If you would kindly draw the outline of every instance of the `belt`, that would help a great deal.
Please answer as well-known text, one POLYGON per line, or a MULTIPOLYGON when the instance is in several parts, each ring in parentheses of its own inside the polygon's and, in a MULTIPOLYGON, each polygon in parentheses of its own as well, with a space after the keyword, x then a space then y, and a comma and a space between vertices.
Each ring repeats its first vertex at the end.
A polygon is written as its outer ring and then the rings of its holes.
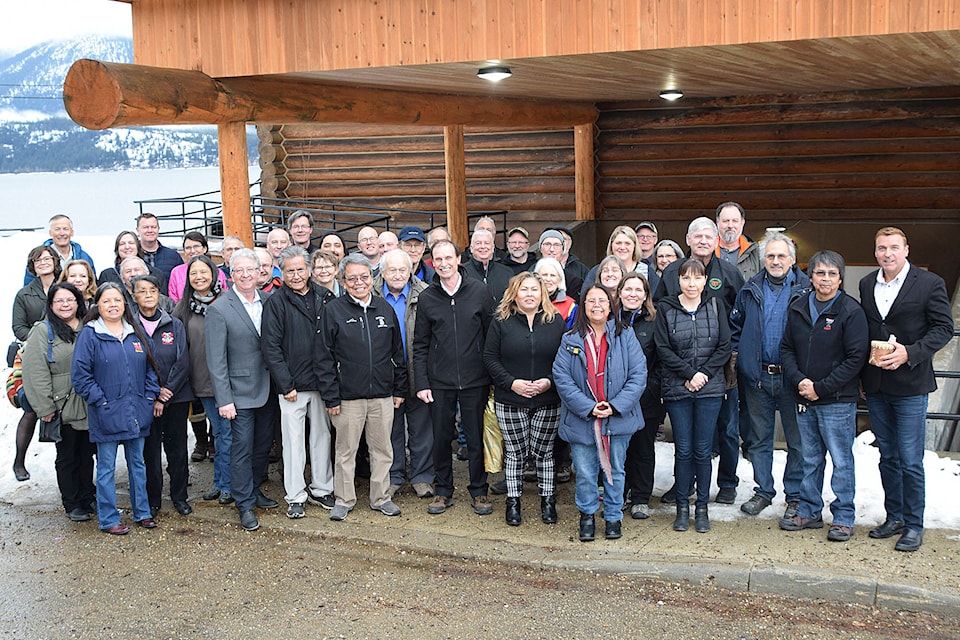
POLYGON ((782 366, 778 364, 762 364, 762 371, 770 375, 778 375, 782 373, 782 366))

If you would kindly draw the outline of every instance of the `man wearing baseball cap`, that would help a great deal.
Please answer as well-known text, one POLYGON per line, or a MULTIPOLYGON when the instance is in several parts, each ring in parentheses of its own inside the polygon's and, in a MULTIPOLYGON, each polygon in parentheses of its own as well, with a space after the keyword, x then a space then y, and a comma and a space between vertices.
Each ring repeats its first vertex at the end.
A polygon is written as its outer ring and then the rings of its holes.
POLYGON ((656 225, 650 221, 643 221, 636 225, 635 229, 642 256, 640 261, 647 265, 647 276, 651 291, 655 291, 659 282, 660 277, 657 273, 656 269, 655 248, 658 241, 658 231, 656 225))
POLYGON ((525 271, 531 271, 536 263, 537 259, 536 254, 528 250, 530 245, 529 238, 529 234, 525 228, 518 226, 510 230, 507 235, 507 255, 500 261, 505 265, 511 269, 513 276, 525 271))
POLYGON ((426 247, 426 237, 422 230, 416 226, 405 226, 398 235, 399 248, 409 255, 412 263, 411 273, 428 285, 432 283, 435 271, 423 261, 423 257, 426 247))

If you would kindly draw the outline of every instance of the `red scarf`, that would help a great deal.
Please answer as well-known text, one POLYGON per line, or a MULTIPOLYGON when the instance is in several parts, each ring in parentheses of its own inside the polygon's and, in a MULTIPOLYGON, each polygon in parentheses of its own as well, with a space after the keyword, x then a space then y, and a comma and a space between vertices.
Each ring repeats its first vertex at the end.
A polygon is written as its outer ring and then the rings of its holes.
MULTIPOLYGON (((594 330, 589 328, 584 341, 587 358, 587 383, 597 403, 606 401, 604 379, 606 362, 609 345, 607 340, 606 331, 598 341, 594 330)), ((594 434, 601 466, 608 483, 612 484, 612 468, 610 460, 610 450, 609 435, 603 435, 603 420, 595 417, 594 424, 594 434)))

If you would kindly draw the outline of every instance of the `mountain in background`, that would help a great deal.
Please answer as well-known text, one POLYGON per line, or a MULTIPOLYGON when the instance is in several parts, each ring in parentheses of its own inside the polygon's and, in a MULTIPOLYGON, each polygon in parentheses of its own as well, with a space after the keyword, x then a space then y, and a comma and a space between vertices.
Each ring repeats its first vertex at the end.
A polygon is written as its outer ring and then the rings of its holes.
MULTIPOLYGON (((214 166, 218 163, 216 126, 173 127, 144 127, 91 131, 78 126, 69 119, 63 106, 62 89, 66 74, 73 62, 80 58, 129 63, 133 62, 132 41, 128 38, 89 35, 69 40, 44 43, 0 61, 0 173, 49 172, 214 166)), ((256 136, 248 134, 248 149, 251 159, 256 158, 256 136)))

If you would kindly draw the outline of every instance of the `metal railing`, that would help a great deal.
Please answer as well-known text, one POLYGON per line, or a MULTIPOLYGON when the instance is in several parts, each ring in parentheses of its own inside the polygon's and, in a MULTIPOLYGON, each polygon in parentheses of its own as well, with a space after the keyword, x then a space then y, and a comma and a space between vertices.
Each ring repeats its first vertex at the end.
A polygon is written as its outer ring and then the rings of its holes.
MULTIPOLYGON (((269 198, 251 192, 250 205, 254 242, 263 245, 270 230, 280 227, 286 227, 289 216, 295 211, 308 210, 314 218, 314 232, 310 238, 315 241, 329 232, 338 232, 350 248, 355 247, 357 232, 366 225, 382 231, 395 230, 394 217, 400 215, 418 218, 425 221, 417 225, 426 230, 446 223, 446 212, 366 206, 332 201, 286 198, 269 198)), ((210 240, 222 239, 224 234, 220 191, 211 191, 181 197, 141 200, 134 201, 140 212, 156 215, 161 227, 160 237, 181 238, 188 232, 197 230, 210 240)), ((507 226, 507 210, 493 210, 489 211, 473 211, 468 213, 468 222, 486 216, 494 218, 499 230, 498 235, 505 234, 507 226)), ((259 181, 250 185, 252 191, 260 185, 259 181)))

